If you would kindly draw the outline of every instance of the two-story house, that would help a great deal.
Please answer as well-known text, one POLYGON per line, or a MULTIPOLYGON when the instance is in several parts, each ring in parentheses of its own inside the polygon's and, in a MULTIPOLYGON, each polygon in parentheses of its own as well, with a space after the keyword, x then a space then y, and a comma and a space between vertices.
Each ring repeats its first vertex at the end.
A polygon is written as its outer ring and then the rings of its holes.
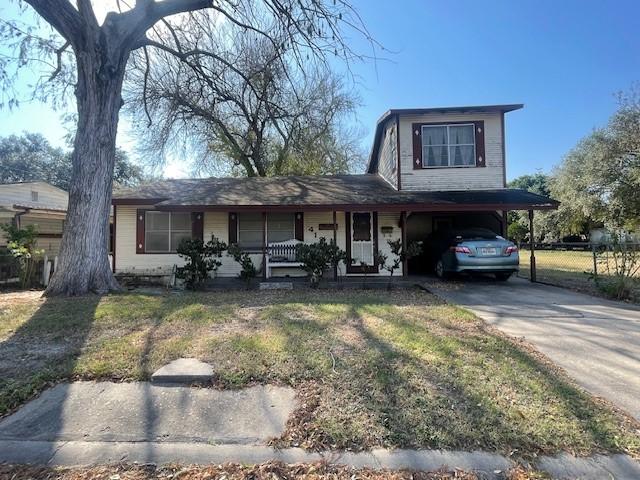
MULTIPOLYGON (((332 176, 294 176, 270 178, 222 178, 167 180, 139 187, 119 190, 113 194, 115 237, 114 271, 118 273, 169 267, 182 262, 174 251, 183 238, 209 239, 214 236, 230 244, 235 243, 248 252, 264 276, 294 275, 303 273, 293 265, 291 255, 275 259, 282 250, 274 250, 273 245, 298 242, 314 243, 320 239, 335 240, 351 260, 337 270, 339 275, 388 274, 377 265, 375 252, 379 251, 393 260, 387 241, 400 239, 405 243, 422 239, 432 231, 444 227, 486 227, 503 234, 508 210, 536 210, 557 208, 557 201, 524 191, 506 188, 504 115, 523 105, 493 105, 488 106, 408 109, 388 110, 378 122, 367 170, 364 174, 332 176)), ((235 276, 240 268, 230 257, 223 257, 218 276, 235 276)), ((412 273, 403 264, 402 275, 412 273)))

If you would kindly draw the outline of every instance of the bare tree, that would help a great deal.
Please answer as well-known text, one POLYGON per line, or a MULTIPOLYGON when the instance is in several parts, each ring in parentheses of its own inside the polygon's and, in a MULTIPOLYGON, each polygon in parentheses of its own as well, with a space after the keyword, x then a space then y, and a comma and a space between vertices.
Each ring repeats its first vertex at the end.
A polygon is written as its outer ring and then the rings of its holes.
MULTIPOLYGON (((128 112, 132 114, 144 156, 153 163, 162 162, 168 153, 188 152, 195 161, 193 167, 206 173, 243 174, 249 176, 293 174, 326 174, 345 173, 363 157, 359 144, 360 132, 347 123, 354 119, 358 98, 354 92, 345 88, 345 82, 324 65, 311 65, 303 71, 298 70, 289 50, 283 47, 276 49, 269 41, 251 32, 241 32, 236 25, 211 30, 199 40, 200 48, 212 54, 194 59, 187 65, 163 51, 154 54, 155 72, 147 73, 148 55, 135 55, 125 85, 128 112)), ((191 35, 190 31, 179 31, 175 35, 191 35)), ((178 38, 183 43, 188 38, 178 38)))
MULTIPOLYGON (((177 33, 187 29, 204 33, 220 24, 232 23, 269 41, 277 53, 280 48, 294 49, 293 61, 302 69, 308 57, 323 62, 326 54, 336 54, 346 59, 354 58, 354 54, 343 40, 344 27, 354 29, 368 37, 358 15, 345 0, 135 0, 131 6, 124 0, 115 0, 119 11, 110 11, 100 25, 94 9, 96 3, 89 0, 25 0, 19 4, 26 4, 53 29, 53 35, 43 38, 39 30, 26 28, 16 22, 2 22, 0 31, 4 42, 16 47, 14 58, 3 57, 0 62, 0 79, 5 93, 15 77, 8 72, 12 60, 16 68, 44 62, 51 65, 51 78, 55 79, 68 72, 69 78, 63 85, 73 84, 77 107, 78 121, 72 157, 73 168, 66 226, 62 241, 58 269, 46 290, 45 295, 79 295, 90 291, 105 292, 119 288, 110 270, 107 254, 108 222, 111 197, 117 127, 122 103, 122 87, 131 53, 142 48, 147 54, 149 72, 153 68, 153 50, 166 52, 189 66, 194 59, 215 54, 200 50, 197 39, 184 44, 177 33)), ((43 82, 42 88, 57 84, 43 82)))

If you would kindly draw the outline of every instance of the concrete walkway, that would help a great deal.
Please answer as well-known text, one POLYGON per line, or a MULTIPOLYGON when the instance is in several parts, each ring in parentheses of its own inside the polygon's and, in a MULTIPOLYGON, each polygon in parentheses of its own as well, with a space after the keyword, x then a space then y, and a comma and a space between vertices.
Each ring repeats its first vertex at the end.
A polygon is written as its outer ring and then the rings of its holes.
MULTIPOLYGON (((367 467, 377 469, 405 469, 417 471, 433 471, 443 468, 473 471, 482 479, 504 479, 507 471, 516 465, 512 460, 495 453, 430 450, 396 450, 376 449, 369 452, 330 452, 312 453, 299 448, 275 449, 267 446, 245 445, 214 445, 203 443, 139 442, 92 442, 78 441, 60 442, 0 440, 0 462, 19 464, 37 464, 57 466, 73 466, 120 463, 189 464, 193 465, 220 464, 228 462, 252 465, 276 460, 288 463, 310 463, 322 461, 337 465, 343 465, 359 468, 367 467)), ((608 479, 629 480, 640 478, 640 464, 625 455, 601 456, 578 458, 566 454, 556 457, 539 457, 531 467, 547 472, 553 479, 594 480, 608 479)))
MULTIPOLYGON (((277 460, 289 463, 306 463, 322 461, 359 468, 363 467, 431 471, 446 467, 478 472, 480 478, 500 479, 514 464, 512 459, 495 453, 429 450, 395 450, 377 449, 367 452, 310 452, 297 448, 275 449, 267 445, 270 439, 282 435, 287 419, 297 405, 294 391, 288 387, 258 386, 232 391, 176 386, 159 386, 147 383, 77 382, 54 386, 0 422, 0 462, 71 466, 114 463, 118 462, 204 464, 232 462, 246 464, 254 464, 277 460)), ((616 478, 623 479, 640 478, 640 465, 625 455, 603 456, 581 459, 565 455, 558 457, 540 457, 536 464, 556 478, 581 478, 585 479, 616 478)))
POLYGON ((175 386, 159 386, 144 382, 124 383, 100 382, 76 382, 68 384, 60 384, 46 391, 13 414, 0 421, 0 440, 60 441, 109 442, 151 442, 156 441, 221 443, 226 444, 265 444, 272 438, 282 435, 287 420, 297 406, 294 389, 274 386, 256 386, 239 390, 221 390, 175 386))
POLYGON ((495 282, 481 278, 449 282, 430 281, 423 286, 450 302, 467 308, 486 321, 512 336, 523 337, 565 370, 586 389, 596 395, 606 398, 640 420, 640 308, 620 302, 610 301, 560 288, 532 283, 515 277, 507 282, 495 282))

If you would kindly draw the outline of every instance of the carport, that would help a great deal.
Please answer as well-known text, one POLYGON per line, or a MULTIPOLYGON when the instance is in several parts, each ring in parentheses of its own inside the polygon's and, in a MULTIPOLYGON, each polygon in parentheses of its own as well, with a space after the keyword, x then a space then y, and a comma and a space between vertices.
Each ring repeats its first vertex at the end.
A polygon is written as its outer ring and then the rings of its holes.
MULTIPOLYGON (((528 211, 531 237, 533 237, 534 229, 533 220, 535 211, 557 209, 559 203, 555 200, 520 189, 501 189, 495 190, 437 192, 398 192, 410 196, 410 206, 403 214, 403 241, 405 245, 411 242, 424 240, 428 235, 442 228, 466 228, 479 227, 491 230, 502 236, 506 236, 508 211, 528 211)), ((419 264, 407 261, 404 270, 407 274, 424 274, 419 264)), ((531 280, 535 282, 535 251, 532 244, 531 252, 531 280)))

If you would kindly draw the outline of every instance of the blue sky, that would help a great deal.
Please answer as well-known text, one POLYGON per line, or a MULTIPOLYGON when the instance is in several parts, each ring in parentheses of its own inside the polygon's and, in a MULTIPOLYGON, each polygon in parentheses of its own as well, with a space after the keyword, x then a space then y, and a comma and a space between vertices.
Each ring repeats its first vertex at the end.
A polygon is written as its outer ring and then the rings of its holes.
MULTIPOLYGON (((377 40, 394 53, 383 54, 389 60, 351 66, 359 78, 357 88, 364 104, 358 113, 359 122, 369 132, 364 141, 368 151, 376 119, 389 108, 517 103, 524 103, 526 108, 506 115, 508 178, 539 170, 549 171, 578 140, 596 127, 604 125, 616 106, 615 92, 627 89, 640 79, 640 37, 637 20, 640 15, 640 2, 627 0, 608 2, 589 0, 489 0, 482 2, 467 0, 398 0, 394 2, 355 0, 354 4, 377 40)), ((64 132, 57 113, 39 104, 26 104, 14 112, 2 112, 0 119, 0 135, 24 131, 40 131, 54 143, 61 144, 64 132)), ((185 175, 184 165, 177 161, 165 171, 171 176, 185 175)), ((14 9, 0 8, 0 15, 6 18, 14 13, 14 9)), ((130 140, 122 134, 121 145, 130 146, 130 140)), ((354 39, 355 48, 366 47, 361 40, 354 39)))

